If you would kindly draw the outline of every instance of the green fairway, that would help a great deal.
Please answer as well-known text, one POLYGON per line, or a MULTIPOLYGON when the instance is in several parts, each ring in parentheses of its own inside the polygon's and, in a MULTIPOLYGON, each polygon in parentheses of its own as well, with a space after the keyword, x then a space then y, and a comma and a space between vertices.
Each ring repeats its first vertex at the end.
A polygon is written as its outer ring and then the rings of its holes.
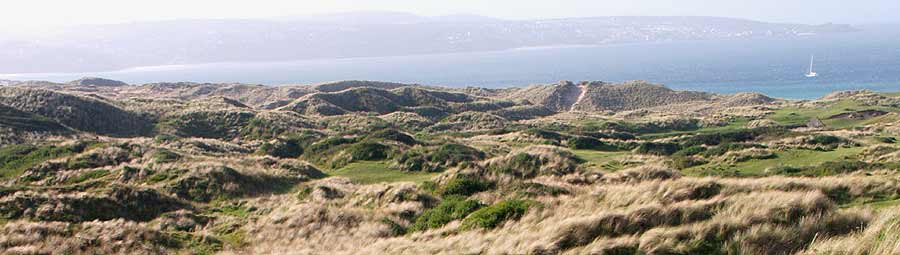
POLYGON ((439 174, 437 173, 413 172, 406 172, 389 168, 389 163, 377 161, 361 161, 352 163, 344 167, 327 173, 332 176, 346 177, 355 183, 364 184, 368 184, 386 182, 413 182, 420 183, 429 180, 439 174))
POLYGON ((821 152, 823 151, 804 150, 796 149, 776 152, 777 157, 770 159, 755 159, 730 165, 720 164, 712 164, 697 166, 683 170, 685 174, 698 176, 727 174, 731 174, 735 173, 742 176, 763 176, 767 168, 786 166, 796 167, 815 166, 830 161, 837 161, 857 155, 865 149, 862 147, 856 147, 852 148, 839 148, 832 151, 821 152))
POLYGON ((582 159, 586 161, 588 165, 593 166, 609 171, 615 171, 627 167, 627 163, 616 159, 622 156, 630 154, 631 153, 626 151, 610 152, 590 150, 572 150, 575 155, 582 159))
POLYGON ((885 121, 884 118, 891 118, 888 116, 883 116, 862 120, 840 119, 826 119, 829 117, 843 113, 873 109, 890 112, 897 112, 899 109, 886 107, 868 106, 854 100, 841 100, 823 107, 786 107, 775 110, 770 118, 778 123, 786 125, 801 125, 806 123, 813 117, 818 118, 829 127, 834 128, 845 128, 873 123, 881 121, 885 121))
POLYGON ((745 118, 742 118, 731 121, 727 125, 721 126, 704 127, 696 130, 688 131, 673 131, 661 133, 655 133, 640 135, 639 138, 649 140, 676 136, 688 134, 704 134, 722 132, 744 129, 750 121, 745 118))

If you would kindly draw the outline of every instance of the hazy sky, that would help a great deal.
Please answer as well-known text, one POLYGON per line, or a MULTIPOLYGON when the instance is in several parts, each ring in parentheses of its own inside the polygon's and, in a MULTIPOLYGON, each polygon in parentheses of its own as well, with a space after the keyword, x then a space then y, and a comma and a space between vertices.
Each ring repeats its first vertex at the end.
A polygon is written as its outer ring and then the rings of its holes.
POLYGON ((900 22, 900 1, 896 0, 666 0, 461 0, 271 0, 234 1, 226 0, 10 0, 4 1, 0 15, 0 28, 34 29, 49 26, 103 23, 119 23, 135 21, 192 18, 257 18, 356 11, 399 11, 427 15, 472 14, 513 19, 589 16, 628 15, 664 15, 717 16, 747 18, 766 21, 812 23, 834 22, 839 23, 869 23, 900 22))

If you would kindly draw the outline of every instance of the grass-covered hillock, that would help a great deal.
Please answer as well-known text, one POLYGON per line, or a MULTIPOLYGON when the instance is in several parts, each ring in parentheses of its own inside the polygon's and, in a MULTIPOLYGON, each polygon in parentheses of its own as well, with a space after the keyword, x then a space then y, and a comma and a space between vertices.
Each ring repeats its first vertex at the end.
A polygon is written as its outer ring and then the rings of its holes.
POLYGON ((486 176, 496 176, 499 178, 505 178, 502 176, 509 176, 513 178, 521 178, 525 179, 549 175, 560 176, 577 172, 582 170, 580 164, 584 161, 569 151, 560 147, 550 146, 532 146, 511 152, 507 155, 498 157, 486 161, 483 166, 486 176))
MULTIPOLYGON (((358 161, 377 161, 386 160, 395 156, 399 151, 392 145, 386 145, 383 139, 373 138, 364 139, 359 137, 329 137, 320 140, 306 147, 303 154, 303 158, 315 164, 333 169, 340 168, 350 163, 358 161)), ((412 137, 404 136, 408 138, 412 137)))
POLYGON ((328 116, 350 113, 360 113, 367 112, 385 114, 398 111, 410 107, 436 107, 442 109, 450 109, 451 104, 465 104, 474 101, 471 97, 465 94, 431 90, 415 87, 404 87, 391 90, 369 87, 358 87, 340 91, 309 94, 280 109, 288 110, 304 114, 314 114, 328 116))
POLYGON ((318 129, 322 128, 322 124, 315 120, 293 112, 277 111, 269 111, 257 114, 244 126, 240 128, 240 133, 243 138, 250 139, 268 139, 275 138, 287 133, 291 133, 302 132, 302 130, 314 129, 318 129))
MULTIPOLYGON (((242 129, 250 124, 254 117, 254 113, 245 111, 241 111, 221 110, 222 111, 188 111, 178 113, 165 117, 163 121, 158 125, 158 129, 164 132, 170 132, 178 136, 187 137, 216 138, 223 139, 237 137, 242 134, 242 129)), ((252 134, 252 131, 246 131, 252 134)))
POLYGON ((505 127, 509 124, 509 120, 499 116, 482 112, 473 112, 471 111, 449 116, 438 123, 428 128, 428 131, 434 132, 447 131, 473 131, 482 130, 497 129, 505 127))
POLYGON ((466 200, 466 198, 450 196, 443 199, 440 204, 424 212, 416 218, 415 222, 409 227, 409 231, 421 231, 430 229, 439 228, 455 220, 460 220, 472 213, 476 211, 483 206, 480 202, 473 200, 466 200))
POLYGON ((164 195, 150 189, 140 189, 124 186, 114 186, 99 194, 91 193, 67 194, 26 191, 7 196, 0 200, 0 212, 6 219, 30 219, 40 221, 57 221, 78 222, 98 220, 109 220, 120 218, 136 221, 148 221, 154 219, 162 213, 183 208, 189 208, 189 206, 173 198, 164 195), (37 211, 33 208, 45 208, 37 211))
POLYGON ((223 166, 200 166, 186 170, 175 170, 169 173, 172 180, 168 180, 162 183, 162 189, 176 197, 199 202, 207 202, 215 200, 228 199, 259 194, 278 192, 283 190, 302 179, 280 177, 257 173, 243 173, 235 169, 223 166))
POLYGON ((547 108, 543 106, 534 106, 527 105, 523 106, 518 106, 507 108, 502 109, 494 111, 493 114, 500 116, 509 120, 515 121, 532 119, 549 116, 555 114, 552 110, 547 108))
POLYGON ((3 179, 19 177, 28 169, 50 160, 75 154, 84 151, 91 143, 76 143, 69 145, 48 145, 44 146, 26 145, 10 145, 0 148, 0 171, 3 179))
POLYGON ((395 160, 395 165, 400 169, 408 171, 420 171, 435 172, 446 168, 459 166, 464 167, 471 165, 485 158, 486 154, 480 150, 468 146, 452 143, 448 143, 438 146, 421 147, 405 151, 397 156, 395 160))
POLYGON ((8 87, 0 87, 0 105, 8 106, 19 111, 37 115, 52 119, 68 127, 86 132, 115 136, 132 136, 149 135, 154 125, 149 118, 124 110, 109 102, 99 99, 79 96, 45 90, 8 87))
POLYGON ((259 148, 257 152, 259 154, 268 155, 281 158, 296 158, 304 154, 305 149, 315 142, 323 138, 324 134, 314 131, 305 131, 298 133, 285 135, 273 141, 263 143, 259 148))
POLYGON ((68 128, 48 118, 18 110, 4 105, 0 105, 0 127, 8 128, 12 131, 21 132, 38 132, 61 133, 66 133, 70 131, 68 128))

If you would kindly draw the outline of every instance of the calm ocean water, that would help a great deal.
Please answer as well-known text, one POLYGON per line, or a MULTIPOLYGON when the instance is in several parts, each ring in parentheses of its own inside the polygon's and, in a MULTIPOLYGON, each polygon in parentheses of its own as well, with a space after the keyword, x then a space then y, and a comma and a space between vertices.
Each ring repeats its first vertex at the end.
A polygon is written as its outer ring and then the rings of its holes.
POLYGON ((863 27, 865 31, 846 34, 815 36, 791 39, 674 42, 591 47, 571 47, 524 49, 504 51, 411 56, 256 63, 225 63, 137 68, 112 72, 78 73, 12 74, 0 75, 0 79, 66 81, 86 76, 104 77, 134 83, 168 81, 235 82, 266 84, 293 84, 352 79, 390 81, 451 86, 507 87, 570 80, 596 80, 611 81, 646 80, 678 89, 728 93, 751 91, 784 98, 816 98, 836 90, 867 89, 882 91, 900 91, 900 25, 863 27), (816 56, 816 71, 821 75, 816 78, 805 78, 811 54, 816 56))

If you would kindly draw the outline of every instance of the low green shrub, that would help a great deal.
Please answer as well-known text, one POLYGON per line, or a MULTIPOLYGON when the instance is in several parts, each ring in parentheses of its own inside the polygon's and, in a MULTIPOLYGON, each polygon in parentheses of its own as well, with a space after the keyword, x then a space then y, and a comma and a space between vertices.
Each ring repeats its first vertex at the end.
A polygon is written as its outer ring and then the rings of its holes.
POLYGON ((509 193, 513 193, 518 196, 526 197, 547 196, 557 196, 571 193, 567 189, 559 187, 545 185, 540 183, 530 182, 517 182, 508 188, 509 193))
POLYGON ((533 206, 535 202, 513 199, 501 201, 490 206, 484 207, 472 213, 462 221, 461 229, 466 230, 479 228, 492 229, 509 220, 517 220, 525 214, 529 208, 533 206))
POLYGON ((10 178, 19 176, 27 169, 49 160, 71 155, 82 152, 91 144, 89 143, 78 143, 78 144, 63 146, 52 146, 16 145, 10 145, 0 148, 0 179, 10 178))
POLYGON ((175 162, 181 159, 181 155, 167 149, 159 149, 153 156, 154 162, 157 163, 170 163, 175 162))
POLYGON ((896 138, 892 137, 889 137, 879 136, 874 138, 876 139, 876 140, 882 143, 892 144, 896 143, 896 138))
POLYGON ((98 179, 106 176, 110 174, 110 171, 105 169, 98 169, 94 170, 91 170, 81 174, 73 178, 67 179, 64 184, 74 184, 84 182, 89 180, 98 179))
POLYGON ((871 163, 855 160, 845 160, 843 161, 833 161, 825 162, 817 166, 798 167, 788 166, 777 167, 768 170, 767 173, 774 175, 797 176, 817 177, 844 174, 859 171, 876 169, 885 166, 877 163, 871 163))
POLYGON ((474 177, 461 177, 457 176, 450 180, 438 190, 438 194, 442 196, 467 196, 494 188, 494 183, 486 180, 478 179, 474 177))
POLYGON ((673 154, 673 156, 691 156, 700 154, 706 151, 707 149, 706 147, 700 146, 689 146, 691 147, 684 148, 680 150, 673 154))
POLYGON ((761 128, 734 130, 696 135, 682 140, 681 143, 684 146, 709 145, 716 145, 728 143, 737 143, 751 141, 763 137, 780 137, 789 134, 791 131, 783 127, 759 127, 761 128))
POLYGON ((441 227, 452 221, 462 219, 474 212, 483 206, 481 203, 475 200, 466 200, 464 197, 454 196, 446 197, 435 207, 427 210, 417 217, 414 223, 408 229, 413 232, 437 228, 441 227))
POLYGON ((395 141, 401 143, 408 145, 413 145, 418 143, 415 138, 406 134, 401 132, 394 129, 383 129, 385 130, 380 130, 373 133, 367 136, 367 139, 371 139, 376 141, 381 140, 395 141))
POLYGON ((561 141, 567 138, 567 136, 559 133, 542 129, 535 128, 529 129, 523 131, 524 134, 544 139, 557 141, 561 141))
POLYGON ((728 143, 712 147, 704 151, 702 155, 707 158, 712 157, 720 156, 724 155, 730 151, 737 151, 754 148, 766 148, 766 146, 757 144, 735 143, 728 143))
POLYGON ((389 153, 391 149, 390 147, 379 143, 367 142, 362 142, 355 144, 351 145, 347 150, 350 155, 354 161, 378 160, 382 160, 388 158, 389 153))
POLYGON ((837 144, 841 142, 841 140, 839 137, 828 135, 817 135, 808 141, 809 144, 818 145, 830 145, 837 144))
POLYGON ((673 166, 674 167, 678 169, 683 169, 706 164, 708 161, 703 160, 688 156, 676 156, 672 158, 672 162, 673 166))
POLYGON ((567 143, 569 148, 576 149, 599 150, 600 151, 616 151, 620 149, 617 146, 610 144, 604 142, 595 138, 578 136, 567 139, 567 143))
POLYGON ((663 156, 671 155, 679 150, 679 145, 672 143, 661 143, 649 142, 647 143, 643 143, 639 145, 635 151, 636 153, 663 156))

